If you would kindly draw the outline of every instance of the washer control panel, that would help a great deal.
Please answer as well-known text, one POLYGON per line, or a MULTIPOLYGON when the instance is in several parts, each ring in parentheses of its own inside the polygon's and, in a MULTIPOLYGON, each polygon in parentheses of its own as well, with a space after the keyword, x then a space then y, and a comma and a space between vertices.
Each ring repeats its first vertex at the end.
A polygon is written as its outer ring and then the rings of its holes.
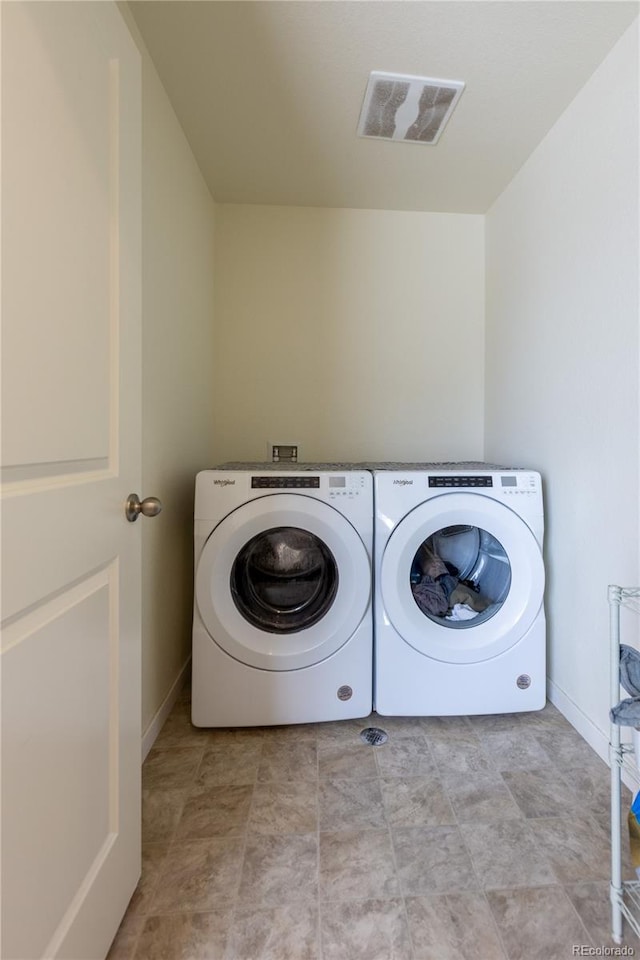
POLYGON ((320 489, 320 477, 312 475, 297 476, 277 475, 251 476, 251 489, 320 489))
POLYGON ((251 489, 270 490, 319 490, 326 485, 326 492, 330 500, 352 498, 359 495, 365 489, 365 481, 364 477, 352 474, 330 474, 324 478, 314 474, 295 475, 279 474, 251 475, 251 489))
POLYGON ((364 477, 349 473, 345 474, 328 475, 328 494, 330 500, 341 500, 345 498, 352 498, 359 495, 365 487, 365 481, 364 477))
POLYGON ((505 474, 500 476, 500 484, 504 495, 509 496, 518 495, 518 496, 535 494, 538 490, 538 475, 531 473, 516 473, 512 474, 505 474))

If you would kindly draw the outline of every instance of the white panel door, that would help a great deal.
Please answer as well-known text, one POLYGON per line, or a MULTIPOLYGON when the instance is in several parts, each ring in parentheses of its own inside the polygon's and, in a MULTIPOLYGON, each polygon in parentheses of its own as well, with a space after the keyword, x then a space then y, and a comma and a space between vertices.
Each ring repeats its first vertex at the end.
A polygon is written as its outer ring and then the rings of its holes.
POLYGON ((114 3, 2 2, 2 935, 1 958, 104 958, 138 878, 140 852, 140 524, 126 521, 123 506, 129 492, 140 492, 140 57, 114 3))

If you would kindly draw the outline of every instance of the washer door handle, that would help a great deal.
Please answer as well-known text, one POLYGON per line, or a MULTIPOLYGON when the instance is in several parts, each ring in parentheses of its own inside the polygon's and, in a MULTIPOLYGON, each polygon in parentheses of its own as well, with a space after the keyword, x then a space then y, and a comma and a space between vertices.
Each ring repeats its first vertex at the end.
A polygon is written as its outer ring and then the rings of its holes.
POLYGON ((162 511, 162 503, 157 497, 148 497, 141 501, 136 493, 131 493, 127 499, 125 507, 125 513, 126 517, 129 522, 135 522, 140 514, 146 517, 155 517, 162 511))

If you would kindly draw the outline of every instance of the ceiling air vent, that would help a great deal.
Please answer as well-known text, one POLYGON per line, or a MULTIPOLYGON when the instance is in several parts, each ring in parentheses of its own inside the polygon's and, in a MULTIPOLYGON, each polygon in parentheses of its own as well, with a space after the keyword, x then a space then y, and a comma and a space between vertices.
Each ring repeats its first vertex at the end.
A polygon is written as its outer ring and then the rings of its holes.
POLYGON ((368 82, 358 128, 358 135, 365 137, 429 144, 436 144, 464 88, 464 82, 423 77, 399 75, 381 72, 371 72, 368 82))

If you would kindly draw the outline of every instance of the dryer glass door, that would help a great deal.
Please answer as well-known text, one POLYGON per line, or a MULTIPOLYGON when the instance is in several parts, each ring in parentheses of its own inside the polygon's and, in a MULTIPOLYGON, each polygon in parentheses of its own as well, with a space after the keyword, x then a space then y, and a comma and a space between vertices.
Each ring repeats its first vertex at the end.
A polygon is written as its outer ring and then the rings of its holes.
POLYGON ((542 606, 544 585, 544 569, 540 544, 524 520, 508 507, 490 498, 470 493, 451 493, 436 497, 417 506, 400 521, 392 532, 382 557, 379 585, 386 614, 401 638, 423 654, 444 662, 471 663, 495 657, 517 643, 531 626, 542 606))

